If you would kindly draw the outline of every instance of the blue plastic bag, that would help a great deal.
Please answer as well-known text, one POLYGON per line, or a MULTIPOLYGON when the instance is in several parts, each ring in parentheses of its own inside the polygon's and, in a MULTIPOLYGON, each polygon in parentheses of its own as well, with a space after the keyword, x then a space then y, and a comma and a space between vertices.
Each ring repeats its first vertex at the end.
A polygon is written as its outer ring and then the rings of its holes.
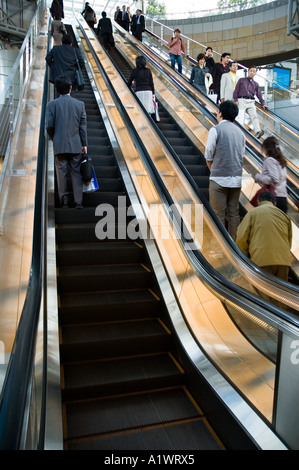
POLYGON ((96 175, 94 169, 94 167, 92 167, 92 177, 90 182, 86 184, 84 182, 83 185, 83 192, 89 192, 98 191, 99 189, 99 187, 96 175))

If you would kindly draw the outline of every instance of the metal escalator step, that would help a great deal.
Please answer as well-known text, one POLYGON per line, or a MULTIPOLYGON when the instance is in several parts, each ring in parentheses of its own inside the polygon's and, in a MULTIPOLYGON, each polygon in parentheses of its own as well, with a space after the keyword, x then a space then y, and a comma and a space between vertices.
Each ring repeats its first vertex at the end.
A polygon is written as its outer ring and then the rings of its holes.
POLYGON ((107 240, 96 243, 90 243, 86 244, 78 243, 67 243, 59 244, 56 254, 57 260, 57 266, 79 265, 93 265, 118 263, 129 263, 142 261, 144 254, 142 246, 129 240, 128 241, 124 240, 120 241, 116 240, 105 241, 107 240))
POLYGON ((205 176, 196 176, 192 175, 194 180, 200 189, 201 188, 208 188, 209 186, 209 177, 205 176))
POLYGON ((118 198, 126 196, 126 194, 127 193, 118 191, 119 192, 113 191, 115 192, 107 191, 99 191, 101 190, 94 192, 90 193, 86 193, 83 198, 83 203, 85 207, 96 206, 100 205, 101 204, 106 204, 110 205, 114 207, 117 207, 119 202, 118 198))
POLYGON ((201 164, 200 157, 199 155, 195 154, 186 154, 182 153, 184 154, 178 154, 182 162, 185 166, 190 165, 194 165, 198 164, 199 165, 201 164))
POLYGON ((176 385, 182 385, 184 375, 169 355, 165 354, 142 356, 126 358, 120 358, 116 360, 106 360, 88 363, 65 364, 64 369, 64 378, 63 401, 85 400, 96 397, 113 396, 144 390, 159 388, 176 385))
MULTIPOLYGON (((70 223, 60 224, 56 229, 56 244, 71 243, 95 243, 100 240, 96 233, 96 224, 103 219, 98 216, 92 223, 87 223, 85 218, 81 224, 77 221, 70 223)), ((110 242, 115 242, 115 239, 118 238, 118 233, 122 233, 127 234, 127 223, 134 218, 128 215, 125 225, 119 224, 114 228, 118 231, 113 232, 114 238, 109 238, 107 234, 106 235, 105 241, 110 242)), ((118 240, 128 241, 129 243, 129 239, 123 237, 118 240)), ((104 220, 103 225, 106 224, 106 219, 103 215, 104 220)), ((137 262, 134 258, 131 262, 137 262)))
POLYGON ((94 167, 95 171, 99 178, 119 178, 120 173, 119 170, 118 166, 109 166, 101 165, 101 161, 96 160, 98 161, 95 164, 94 162, 94 167))
POLYGON ((113 153, 112 147, 109 145, 95 144, 91 143, 93 144, 87 146, 89 156, 90 155, 112 155, 113 153))
POLYGON ((171 390, 157 391, 130 396, 131 395, 108 399, 97 400, 81 403, 74 403, 66 404, 67 414, 67 426, 69 439, 77 438, 81 436, 87 436, 121 431, 149 426, 159 425, 176 421, 201 417, 199 410, 195 407, 183 388, 175 388, 171 390))
POLYGON ((160 122, 162 121, 158 122, 158 126, 162 132, 167 131, 173 131, 178 132, 176 125, 170 122, 160 122))
POLYGON ((163 130, 163 134, 168 140, 171 139, 175 139, 180 137, 180 131, 179 131, 176 129, 172 130, 163 130))
POLYGON ((193 153, 189 150, 193 147, 187 145, 187 139, 183 137, 175 136, 177 137, 168 137, 168 141, 171 146, 178 149, 178 148, 182 149, 182 148, 186 147, 188 153, 193 153))
POLYGON ((93 322, 116 321, 136 319, 140 319, 141 315, 147 318, 156 318, 160 313, 161 303, 148 289, 144 290, 132 290, 127 291, 94 292, 87 295, 80 293, 63 294, 59 296, 59 317, 61 325, 93 322))
POLYGON ((163 454, 145 462, 153 465, 174 464, 180 465, 185 463, 193 465, 193 455, 178 454, 179 451, 216 451, 224 449, 211 431, 205 419, 198 418, 178 423, 172 423, 165 425, 157 426, 135 431, 115 433, 102 436, 91 436, 87 439, 70 440, 67 444, 69 450, 91 450, 116 451, 173 451, 174 453, 167 455, 163 454), (174 460, 176 454, 178 460, 174 460))
POLYGON ((57 284, 60 294, 67 292, 88 292, 105 291, 119 289, 130 289, 133 284, 135 289, 142 289, 146 288, 149 282, 150 272, 141 265, 137 264, 133 265, 124 265, 115 264, 111 265, 77 266, 66 267, 64 266, 59 269, 59 274, 57 278, 57 284))
POLYGON ((197 165, 186 165, 186 167, 189 172, 192 176, 206 176, 208 179, 210 173, 205 161, 204 160, 203 164, 197 165))
POLYGON ((87 127, 87 136, 89 136, 91 134, 98 132, 100 136, 101 135, 106 135, 106 131, 104 125, 100 117, 96 120, 97 119, 88 120, 87 127))
POLYGON ((144 319, 119 322, 72 325, 63 326, 61 329, 61 337, 60 354, 62 362, 86 361, 106 358, 111 357, 118 357, 132 355, 137 353, 141 354, 154 353, 167 351, 170 346, 170 336, 166 330, 157 319, 144 319))
POLYGON ((103 135, 104 132, 102 131, 96 132, 94 131, 89 133, 88 136, 88 147, 96 145, 98 145, 102 148, 104 146, 109 146, 110 144, 110 142, 107 136, 103 135))
POLYGON ((188 155, 192 155, 194 154, 194 150, 192 146, 184 145, 182 146, 176 145, 172 147, 174 148, 174 149, 177 154, 177 155, 181 156, 188 155))

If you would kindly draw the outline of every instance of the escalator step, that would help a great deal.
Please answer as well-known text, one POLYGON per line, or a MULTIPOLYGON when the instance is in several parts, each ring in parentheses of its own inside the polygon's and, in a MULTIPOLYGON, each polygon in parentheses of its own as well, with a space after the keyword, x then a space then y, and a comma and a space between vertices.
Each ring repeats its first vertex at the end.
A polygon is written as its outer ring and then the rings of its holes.
POLYGON ((200 189, 201 188, 208 188, 209 186, 209 178, 205 176, 198 176, 192 175, 194 180, 200 189))
POLYGON ((182 145, 183 146, 177 145, 173 146, 174 149, 177 154, 177 155, 181 156, 181 155, 185 156, 186 155, 192 155, 194 154, 194 150, 192 146, 182 145))
POLYGON ((170 346, 170 335, 157 319, 145 319, 143 320, 137 320, 118 322, 73 325, 63 326, 61 329, 61 338, 60 353, 62 362, 84 361, 101 359, 111 357, 118 357, 132 355, 137 353, 142 354, 155 353, 167 351, 170 346))
POLYGON ((76 403, 66 404, 67 414, 68 439, 76 438, 80 436, 87 436, 138 428, 148 426, 160 425, 166 423, 170 423, 174 421, 198 418, 201 414, 191 401, 183 388, 174 388, 173 390, 159 391, 130 396, 123 396, 120 398, 116 398, 97 400, 84 403, 76 403))
MULTIPOLYGON (((201 418, 197 418, 186 422, 172 423, 151 428, 134 431, 117 433, 99 437, 95 436, 91 436, 87 439, 68 441, 68 450, 92 450, 115 451, 146 451, 150 450, 165 451, 172 451, 176 454, 180 451, 196 450, 211 451, 223 450, 205 420, 201 418)), ((161 464, 172 462, 173 463, 174 455, 165 455, 161 454, 161 457, 146 461, 146 463, 161 464), (171 461, 163 459, 173 459, 171 461)), ((187 457, 187 463, 193 464, 193 455, 187 457)), ((181 456, 181 463, 185 462, 181 456)), ((179 457, 176 463, 179 463, 179 457)))
POLYGON ((177 153, 182 162, 185 166, 190 165, 199 165, 201 164, 199 155, 193 154, 181 154, 177 153))
POLYGON ((114 360, 107 360, 88 363, 68 364, 64 367, 64 381, 65 387, 63 391, 63 401, 85 400, 91 398, 122 394, 176 385, 182 385, 184 375, 177 366, 168 354, 158 355, 154 355, 125 358, 114 360))
POLYGON ((123 265, 113 264, 115 265, 97 266, 73 266, 69 267, 63 266, 59 269, 59 274, 57 280, 58 289, 60 293, 83 292, 104 291, 115 290, 117 281, 117 289, 130 289, 133 284, 135 289, 141 289, 146 288, 149 282, 150 274, 142 265, 123 265))
POLYGON ((81 243, 68 243, 59 245, 56 254, 58 266, 79 265, 95 265, 104 264, 142 262, 144 253, 141 246, 132 242, 110 240, 110 241, 98 243, 91 243, 82 245, 81 243))
POLYGON ((189 172, 192 176, 204 176, 209 177, 209 170, 204 160, 203 164, 197 165, 186 165, 186 167, 189 172))
POLYGON ((61 325, 85 323, 91 322, 120 321, 125 320, 140 319, 141 315, 145 318, 156 318, 160 313, 160 302, 148 289, 144 290, 132 290, 126 291, 115 291, 90 293, 88 296, 81 293, 64 294, 59 296, 59 317, 61 325))

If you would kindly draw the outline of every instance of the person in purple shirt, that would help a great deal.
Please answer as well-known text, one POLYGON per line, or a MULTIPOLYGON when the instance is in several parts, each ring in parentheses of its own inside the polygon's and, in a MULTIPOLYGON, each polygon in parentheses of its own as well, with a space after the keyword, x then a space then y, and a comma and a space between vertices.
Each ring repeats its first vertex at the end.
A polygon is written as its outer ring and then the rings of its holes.
POLYGON ((256 66, 251 66, 248 70, 248 77, 244 78, 240 78, 237 84, 233 94, 233 98, 239 108, 239 112, 238 116, 236 120, 242 125, 244 125, 245 119, 245 112, 249 115, 255 134, 258 139, 264 134, 264 131, 260 129, 259 121, 257 115, 255 104, 255 97, 257 97, 260 103, 264 109, 268 109, 268 108, 263 99, 260 87, 256 81, 254 81, 254 77, 256 74, 256 66))

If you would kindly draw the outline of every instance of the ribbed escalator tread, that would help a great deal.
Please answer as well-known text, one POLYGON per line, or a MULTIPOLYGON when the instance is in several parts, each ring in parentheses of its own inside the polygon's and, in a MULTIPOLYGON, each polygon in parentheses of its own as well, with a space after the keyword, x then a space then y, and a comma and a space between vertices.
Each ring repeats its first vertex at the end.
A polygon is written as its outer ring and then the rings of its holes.
POLYGON ((202 416, 199 410, 194 405, 182 386, 171 390, 155 391, 148 393, 144 393, 104 399, 94 400, 82 403, 67 403, 66 406, 68 419, 67 418, 68 438, 71 439, 86 436, 116 432, 148 426, 155 426, 181 420, 193 419, 202 416))
POLYGON ((142 390, 146 390, 182 384, 184 379, 184 375, 169 355, 165 354, 142 356, 126 358, 119 358, 116 360, 105 360, 88 363, 68 364, 64 365, 64 381, 63 400, 70 401, 125 394, 142 390))
POLYGON ((83 322, 116 321, 135 319, 139 319, 142 315, 148 318, 154 318, 159 314, 160 306, 159 300, 147 289, 143 289, 137 290, 132 288, 131 290, 121 291, 122 290, 105 292, 101 291, 86 294, 82 293, 72 293, 60 295, 60 303, 59 310, 60 324, 64 325, 83 322))
POLYGON ((141 260, 144 253, 141 246, 134 242, 123 240, 124 241, 109 240, 107 241, 83 243, 60 243, 56 252, 57 262, 59 266, 64 265, 83 265, 88 264, 92 265, 96 264, 113 263, 117 262, 119 263, 126 262, 130 263, 141 260))
POLYGON ((190 450, 207 451, 216 451, 224 449, 218 442, 210 428, 207 424, 205 419, 198 418, 189 421, 176 423, 170 423, 152 428, 151 427, 140 430, 123 432, 101 436, 94 436, 84 439, 72 440, 68 442, 68 450, 92 450, 115 451, 118 458, 117 451, 173 451, 168 455, 159 452, 160 457, 153 455, 150 461, 143 457, 139 457, 138 464, 148 465, 156 465, 165 463, 174 465, 174 455, 177 455, 177 465, 185 463, 193 465, 193 453, 191 452, 186 456, 186 451, 190 450), (181 456, 179 461, 178 451, 185 451, 181 456))
POLYGON ((113 357, 129 356, 137 353, 144 354, 163 352, 167 351, 171 345, 171 336, 157 319, 144 319, 142 320, 134 319, 130 321, 108 322, 72 325, 64 325, 61 329, 61 339, 60 352, 62 361, 65 362, 95 360, 113 357))
POLYGON ((99 290, 104 291, 111 290, 115 291, 117 282, 117 288, 122 290, 129 289, 134 285, 134 289, 143 289, 148 286, 150 273, 143 265, 137 264, 126 264, 124 265, 114 264, 112 265, 98 265, 62 266, 59 270, 59 274, 57 279, 57 283, 60 294, 67 292, 90 292, 99 290))

